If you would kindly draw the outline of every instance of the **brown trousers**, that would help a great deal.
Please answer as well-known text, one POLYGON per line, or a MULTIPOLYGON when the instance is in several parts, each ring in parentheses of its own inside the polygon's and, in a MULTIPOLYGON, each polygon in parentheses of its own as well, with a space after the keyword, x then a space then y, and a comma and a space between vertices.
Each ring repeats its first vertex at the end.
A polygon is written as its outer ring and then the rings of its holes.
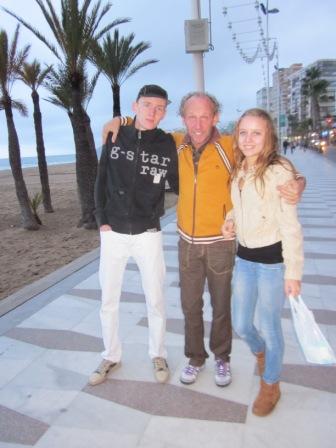
POLYGON ((212 308, 212 318, 210 336, 210 349, 214 354, 216 359, 221 359, 229 362, 232 342, 231 309, 231 280, 235 254, 236 250, 235 241, 222 241, 211 244, 191 244, 180 238, 179 243, 179 266, 182 308, 185 320, 185 356, 190 359, 190 365, 201 366, 209 356, 205 349, 204 342, 203 295, 206 279, 208 284, 212 308))

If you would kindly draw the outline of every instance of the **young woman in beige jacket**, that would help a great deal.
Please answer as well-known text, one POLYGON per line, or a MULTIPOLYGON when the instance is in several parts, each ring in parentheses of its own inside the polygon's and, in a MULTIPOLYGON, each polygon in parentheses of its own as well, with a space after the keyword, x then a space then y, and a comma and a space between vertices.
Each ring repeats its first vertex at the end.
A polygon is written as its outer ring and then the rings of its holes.
POLYGON ((261 109, 252 109, 245 112, 239 120, 234 133, 234 148, 236 164, 232 174, 231 193, 233 208, 227 216, 222 230, 225 238, 237 237, 238 247, 232 283, 232 312, 233 326, 236 332, 248 345, 257 358, 261 380, 259 393, 253 405, 253 413, 260 416, 270 414, 280 397, 279 382, 283 358, 284 344, 281 323, 281 314, 286 296, 300 294, 303 263, 302 231, 297 217, 296 206, 287 203, 279 195, 277 186, 295 177, 295 171, 290 161, 278 155, 278 142, 271 116, 261 109), (256 306, 258 309, 259 325, 257 329, 254 322, 256 306))

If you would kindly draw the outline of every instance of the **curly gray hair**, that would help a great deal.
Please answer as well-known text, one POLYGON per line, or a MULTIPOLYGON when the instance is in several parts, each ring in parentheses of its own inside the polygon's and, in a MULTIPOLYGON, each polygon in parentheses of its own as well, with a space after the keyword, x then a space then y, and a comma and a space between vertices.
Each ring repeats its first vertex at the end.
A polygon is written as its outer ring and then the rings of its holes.
POLYGON ((186 103, 189 99, 194 97, 199 98, 205 98, 209 100, 213 107, 213 109, 214 115, 221 112, 221 106, 219 102, 216 98, 216 97, 206 92, 194 91, 195 92, 190 92, 183 97, 180 104, 179 111, 179 115, 183 117, 184 115, 184 111, 186 103))

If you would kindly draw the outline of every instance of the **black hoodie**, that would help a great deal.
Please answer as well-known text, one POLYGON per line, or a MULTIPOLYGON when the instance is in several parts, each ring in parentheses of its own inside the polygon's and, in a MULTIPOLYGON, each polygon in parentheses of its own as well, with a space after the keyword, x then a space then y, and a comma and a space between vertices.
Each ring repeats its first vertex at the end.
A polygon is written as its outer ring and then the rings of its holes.
POLYGON ((105 224, 111 225, 113 231, 120 233, 135 234, 142 233, 150 229, 160 229, 160 218, 164 213, 164 206, 165 184, 167 180, 173 191, 178 195, 178 172, 176 147, 172 136, 157 128, 149 131, 139 131, 132 125, 120 128, 116 142, 112 143, 111 134, 102 149, 95 189, 96 218, 99 227, 105 224))

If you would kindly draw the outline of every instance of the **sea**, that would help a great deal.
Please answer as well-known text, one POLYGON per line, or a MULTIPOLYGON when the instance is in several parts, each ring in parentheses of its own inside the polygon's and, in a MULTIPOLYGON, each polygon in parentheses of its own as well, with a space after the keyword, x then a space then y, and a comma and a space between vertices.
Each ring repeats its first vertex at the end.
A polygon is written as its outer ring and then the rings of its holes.
MULTIPOLYGON (((75 162, 75 154, 65 154, 63 155, 52 155, 46 156, 47 164, 48 166, 53 165, 66 164, 75 162)), ((33 156, 29 157, 22 157, 21 160, 22 168, 37 167, 38 165, 38 161, 37 156, 33 156)), ((0 158, 0 171, 5 170, 10 170, 9 158, 0 158)))

